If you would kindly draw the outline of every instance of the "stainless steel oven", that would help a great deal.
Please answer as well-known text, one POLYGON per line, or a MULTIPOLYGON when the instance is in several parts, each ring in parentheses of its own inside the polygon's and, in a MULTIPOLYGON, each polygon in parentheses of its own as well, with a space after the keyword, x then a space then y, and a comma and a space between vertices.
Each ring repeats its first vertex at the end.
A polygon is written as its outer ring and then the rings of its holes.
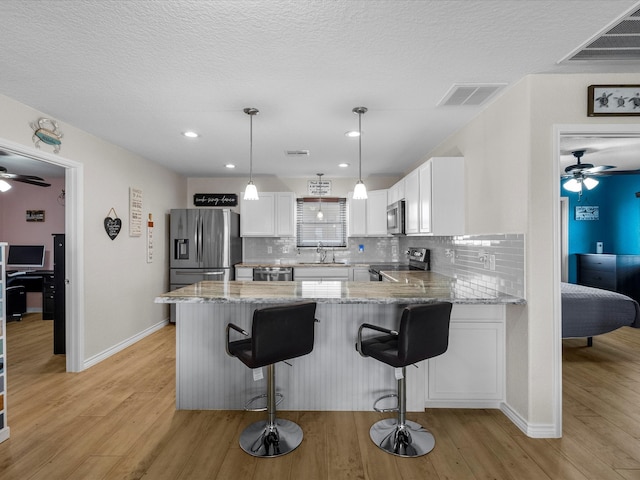
POLYGON ((392 204, 387 207, 387 230, 388 234, 395 235, 405 235, 405 203, 402 199, 392 204))

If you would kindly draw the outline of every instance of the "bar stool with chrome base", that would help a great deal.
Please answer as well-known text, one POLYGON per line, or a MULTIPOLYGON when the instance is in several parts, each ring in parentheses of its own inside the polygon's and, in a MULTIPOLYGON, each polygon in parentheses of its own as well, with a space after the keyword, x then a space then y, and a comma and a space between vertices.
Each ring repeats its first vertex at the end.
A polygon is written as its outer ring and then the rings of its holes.
POLYGON ((226 346, 228 355, 236 357, 248 367, 254 369, 267 366, 267 392, 266 394, 268 419, 250 424, 241 434, 239 443, 242 449, 250 455, 264 457, 276 457, 290 452, 301 444, 303 436, 301 428, 295 423, 289 420, 276 418, 275 363, 308 354, 313 350, 314 340, 314 329, 316 302, 304 302, 292 304, 260 308, 255 310, 253 316, 251 337, 231 342, 229 336, 232 329, 248 337, 248 333, 239 327, 231 323, 227 325, 226 333, 227 337, 226 346))
POLYGON ((379 448, 397 456, 408 457, 420 456, 430 452, 435 447, 435 440, 432 434, 426 430, 419 424, 406 419, 406 366, 440 355, 448 349, 449 327, 452 304, 448 302, 440 302, 431 304, 407 306, 403 310, 398 331, 365 323, 359 327, 356 348, 362 356, 374 358, 393 367, 402 369, 402 377, 397 382, 397 394, 387 395, 378 399, 374 404, 374 410, 381 412, 397 411, 397 418, 385 419, 377 422, 370 428, 370 437, 379 448), (376 408, 381 399, 398 396, 397 408, 383 409, 376 408), (363 339, 362 334, 364 329, 374 330, 385 334, 363 339))

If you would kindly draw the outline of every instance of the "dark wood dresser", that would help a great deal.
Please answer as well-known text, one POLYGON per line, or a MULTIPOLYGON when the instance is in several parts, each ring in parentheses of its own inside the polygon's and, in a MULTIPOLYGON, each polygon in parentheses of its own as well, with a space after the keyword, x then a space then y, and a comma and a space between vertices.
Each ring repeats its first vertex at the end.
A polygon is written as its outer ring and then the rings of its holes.
POLYGON ((593 254, 577 254, 577 283, 582 285, 594 287, 617 292, 628 296, 640 302, 640 255, 593 254))

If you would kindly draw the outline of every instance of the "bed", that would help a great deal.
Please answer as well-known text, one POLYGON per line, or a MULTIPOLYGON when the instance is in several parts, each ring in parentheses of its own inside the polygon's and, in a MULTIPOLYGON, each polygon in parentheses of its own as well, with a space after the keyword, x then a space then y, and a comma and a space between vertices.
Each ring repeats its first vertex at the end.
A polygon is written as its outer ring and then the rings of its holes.
POLYGON ((596 288, 562 282, 561 286, 562 306, 562 338, 588 337, 588 345, 592 346, 592 337, 612 331, 624 326, 640 328, 640 306, 636 301, 629 297, 618 293, 596 288))

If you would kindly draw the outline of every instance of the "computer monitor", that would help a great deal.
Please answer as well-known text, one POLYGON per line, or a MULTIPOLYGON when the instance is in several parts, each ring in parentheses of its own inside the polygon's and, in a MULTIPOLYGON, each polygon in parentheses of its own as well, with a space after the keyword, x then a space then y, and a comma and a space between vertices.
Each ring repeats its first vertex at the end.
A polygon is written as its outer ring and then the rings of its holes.
POLYGON ((7 262, 7 266, 11 268, 41 268, 44 266, 45 256, 45 245, 9 245, 7 262))

